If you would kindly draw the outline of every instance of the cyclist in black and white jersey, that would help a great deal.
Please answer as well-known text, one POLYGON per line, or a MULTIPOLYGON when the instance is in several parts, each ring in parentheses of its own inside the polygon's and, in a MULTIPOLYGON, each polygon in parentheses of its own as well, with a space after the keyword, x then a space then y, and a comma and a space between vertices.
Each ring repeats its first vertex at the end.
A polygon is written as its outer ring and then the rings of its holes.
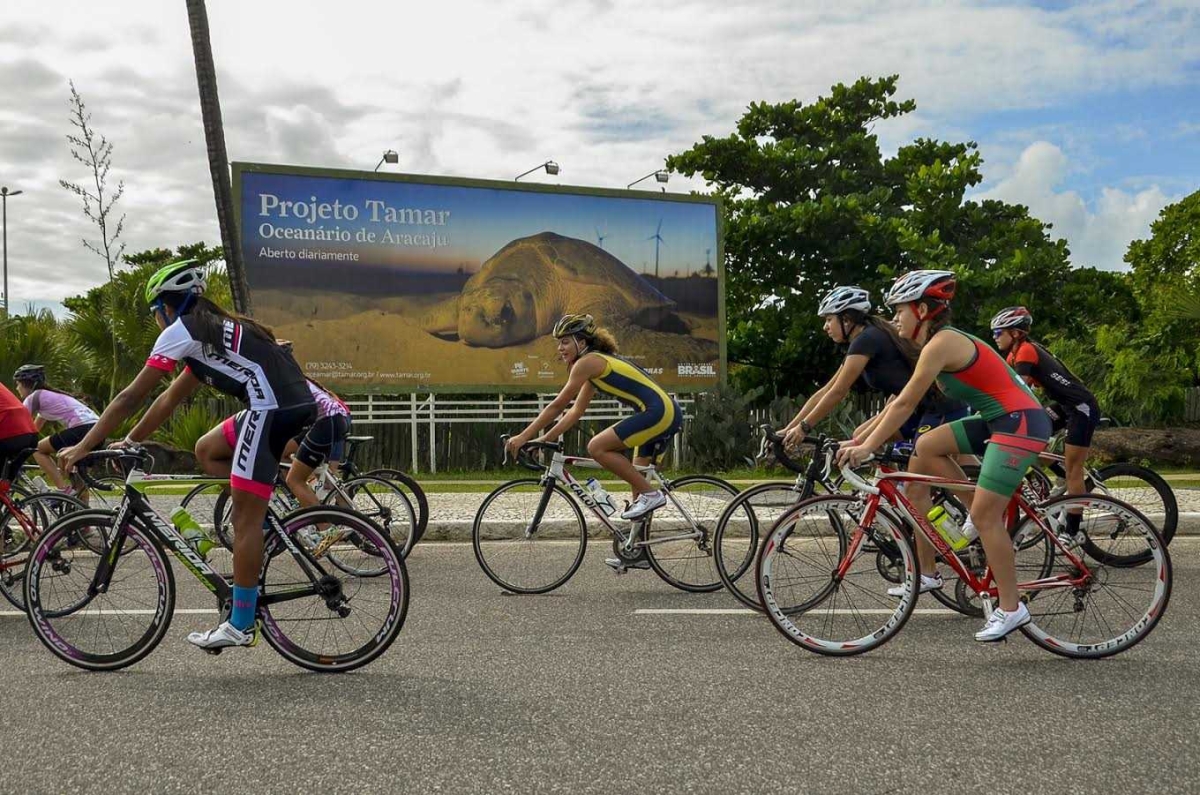
POLYGON ((189 634, 188 641, 205 649, 256 645, 255 609, 263 554, 262 528, 283 448, 289 439, 314 420, 315 406, 304 376, 292 357, 277 344, 273 333, 249 318, 232 315, 204 297, 205 276, 194 260, 184 260, 162 268, 147 282, 146 297, 161 333, 141 373, 113 400, 80 444, 60 450, 60 459, 67 469, 79 461, 139 407, 154 388, 180 365, 184 368, 119 445, 144 441, 169 417, 177 406, 205 383, 246 404, 246 408, 206 434, 196 445, 197 460, 209 476, 229 477, 232 489, 232 523, 235 531, 233 604, 230 618, 208 632, 189 634))

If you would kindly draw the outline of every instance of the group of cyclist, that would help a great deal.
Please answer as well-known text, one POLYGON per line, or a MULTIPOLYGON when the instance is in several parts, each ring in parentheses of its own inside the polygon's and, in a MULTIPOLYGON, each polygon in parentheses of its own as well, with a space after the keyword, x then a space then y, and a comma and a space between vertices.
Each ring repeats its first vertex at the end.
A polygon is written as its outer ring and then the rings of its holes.
MULTIPOLYGON (((997 349, 951 325, 951 305, 958 282, 951 271, 919 270, 896 279, 883 302, 895 314, 890 320, 876 314, 868 291, 841 285, 823 297, 817 310, 832 341, 847 348, 845 359, 828 383, 814 393, 784 430, 787 441, 797 443, 858 384, 888 397, 884 410, 859 427, 839 452, 839 463, 858 466, 890 440, 914 440, 911 472, 962 479, 959 456, 970 455, 982 458, 978 489, 968 496, 970 515, 962 532, 980 537, 999 590, 999 604, 975 639, 995 642, 1031 620, 1017 593, 1013 548, 1002 519, 1007 503, 1058 424, 1067 428, 1067 477, 1070 493, 1084 493, 1083 465, 1100 414, 1094 397, 1062 363, 1029 336, 1033 317, 1022 307, 1005 308, 991 321, 997 349), (1045 409, 1029 386, 1039 386, 1054 403, 1045 409)), ((349 408, 331 391, 305 376, 286 343, 256 321, 226 311, 205 296, 205 272, 194 260, 184 260, 159 269, 146 284, 146 300, 161 332, 141 372, 98 416, 78 398, 47 385, 44 367, 26 364, 14 374, 21 400, 0 386, 0 459, 10 477, 21 453, 35 447, 38 464, 58 489, 71 488, 64 475, 138 410, 162 380, 178 372, 117 447, 143 442, 170 417, 175 408, 204 384, 241 401, 245 408, 204 435, 196 445, 197 461, 208 476, 230 478, 234 535, 233 605, 229 617, 212 630, 189 634, 189 641, 205 650, 256 644, 255 607, 263 553, 263 523, 281 461, 291 456, 288 484, 303 506, 318 502, 307 482, 320 463, 340 461, 349 427, 349 408), (60 422, 65 429, 38 442, 37 434, 45 422, 60 422)), ((666 501, 637 470, 660 457, 682 425, 680 405, 643 369, 618 354, 618 341, 589 314, 567 314, 553 328, 558 354, 570 369, 566 385, 530 424, 506 443, 511 454, 531 441, 555 441, 580 420, 598 390, 633 408, 633 415, 591 437, 586 449, 596 461, 629 484, 635 499, 621 517, 637 523, 666 501)), ((943 587, 933 546, 920 538, 921 592, 943 587)), ((930 510, 931 492, 914 481, 905 492, 917 510, 930 510)), ((1078 531, 1079 516, 1068 518, 1067 533, 1078 531)), ((610 559, 613 568, 640 564, 610 559)))

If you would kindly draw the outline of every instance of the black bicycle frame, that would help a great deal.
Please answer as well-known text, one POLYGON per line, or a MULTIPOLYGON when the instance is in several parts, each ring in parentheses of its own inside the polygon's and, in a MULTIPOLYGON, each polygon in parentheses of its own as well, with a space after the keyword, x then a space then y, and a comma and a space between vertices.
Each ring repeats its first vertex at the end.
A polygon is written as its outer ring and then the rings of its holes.
MULTIPOLYGON (((130 524, 136 523, 139 529, 176 557, 197 579, 217 597, 223 613, 228 612, 232 603, 232 586, 223 576, 216 572, 171 523, 167 522, 149 505, 144 494, 127 481, 125 495, 115 514, 113 527, 107 540, 108 549, 97 568, 88 592, 92 596, 106 591, 122 551, 130 524)), ((268 527, 264 529, 264 572, 269 558, 278 553, 277 547, 280 543, 290 552, 312 582, 309 587, 259 595, 259 605, 275 604, 322 593, 317 581, 329 573, 285 532, 275 512, 268 507, 267 519, 268 527)))

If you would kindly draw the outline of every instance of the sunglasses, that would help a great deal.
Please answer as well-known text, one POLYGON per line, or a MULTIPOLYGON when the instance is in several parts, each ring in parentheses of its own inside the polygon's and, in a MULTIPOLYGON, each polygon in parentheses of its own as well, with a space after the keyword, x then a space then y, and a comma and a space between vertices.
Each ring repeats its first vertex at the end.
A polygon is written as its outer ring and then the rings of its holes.
POLYGON ((999 339, 1002 335, 1006 333, 1007 330, 1003 329, 997 329, 992 331, 992 335, 995 339, 999 339))
POLYGON ((149 312, 152 317, 157 317, 161 312, 165 316, 165 305, 160 301, 156 301, 150 304, 149 312))

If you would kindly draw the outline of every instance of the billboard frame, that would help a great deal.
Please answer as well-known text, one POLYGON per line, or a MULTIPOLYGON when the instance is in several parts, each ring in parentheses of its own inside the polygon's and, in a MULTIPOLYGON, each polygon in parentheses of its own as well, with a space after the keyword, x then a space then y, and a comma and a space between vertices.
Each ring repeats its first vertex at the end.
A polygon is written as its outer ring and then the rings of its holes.
MULTIPOLYGON (((686 194, 568 185, 561 185, 400 173, 392 173, 238 161, 230 163, 238 249, 240 253, 243 237, 242 208, 243 175, 248 173, 423 184, 485 189, 662 201, 710 205, 714 207, 716 223, 716 267, 718 283, 717 313, 719 360, 718 366, 719 384, 726 384, 728 376, 724 244, 725 224, 722 199, 716 195, 686 194)), ((349 395, 444 394, 536 394, 546 391, 522 384, 445 386, 423 385, 380 387, 357 385, 339 388, 339 393, 349 395)), ((671 391, 684 394, 700 393, 710 389, 706 384, 693 387, 674 387, 671 391)), ((239 279, 249 297, 250 289, 246 272, 229 273, 231 280, 239 279)), ((235 301, 235 310, 253 315, 235 301)))

